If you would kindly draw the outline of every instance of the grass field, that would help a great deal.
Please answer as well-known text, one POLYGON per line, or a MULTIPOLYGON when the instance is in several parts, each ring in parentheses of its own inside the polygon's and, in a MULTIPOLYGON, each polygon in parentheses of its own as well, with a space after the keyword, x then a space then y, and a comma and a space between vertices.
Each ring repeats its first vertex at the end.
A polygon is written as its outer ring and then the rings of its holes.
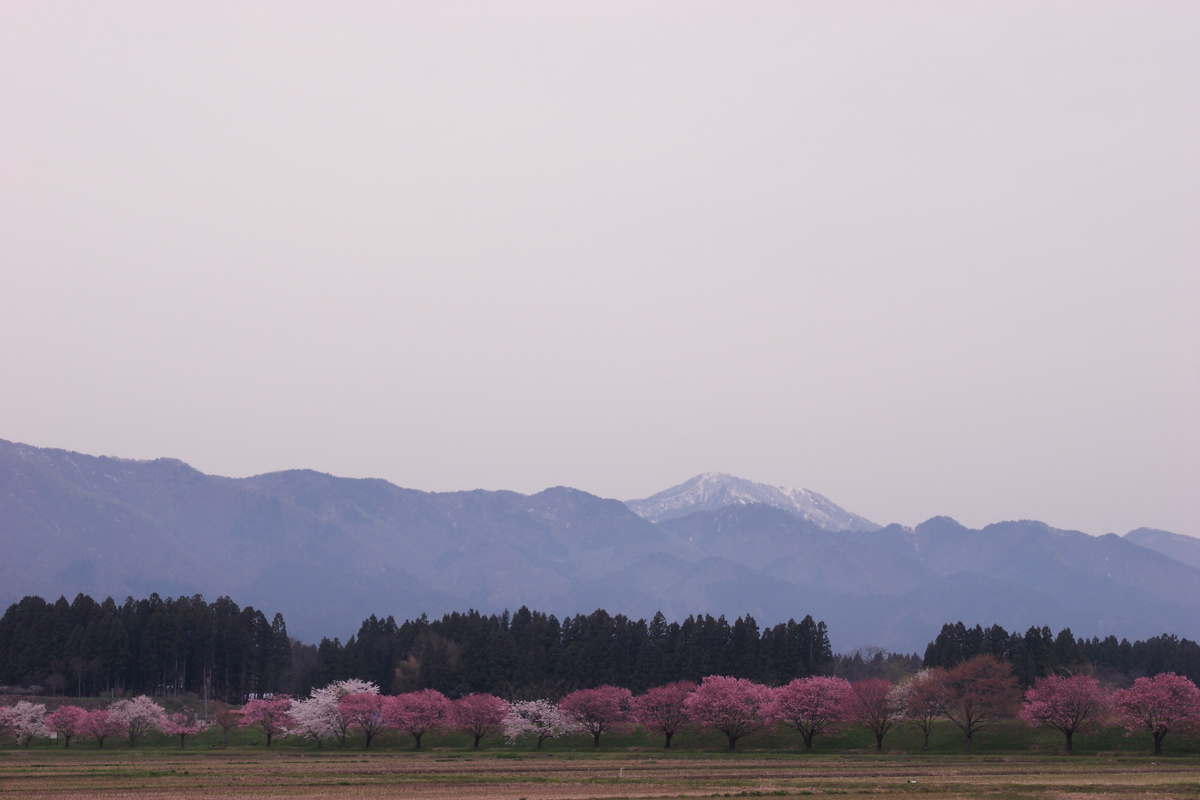
POLYGON ((68 749, 44 739, 27 748, 0 747, 0 798, 321 798, 496 798, 506 800, 557 798, 808 796, 932 798, 1200 798, 1200 742, 1169 736, 1164 757, 1149 755, 1149 737, 1128 738, 1115 731, 1079 740, 1075 756, 1062 756, 1060 735, 1003 722, 977 741, 975 754, 963 755, 961 735, 950 725, 936 730, 930 750, 922 752, 919 734, 908 728, 889 734, 884 755, 873 754, 870 737, 860 730, 821 740, 813 754, 800 754, 798 736, 786 729, 745 739, 737 753, 726 753, 720 734, 693 732, 679 735, 671 752, 662 751, 659 740, 636 731, 607 736, 598 754, 582 736, 549 742, 541 753, 529 745, 511 747, 494 739, 475 752, 460 734, 427 738, 424 752, 412 752, 410 740, 390 734, 367 751, 353 741, 348 748, 285 739, 266 749, 252 731, 239 731, 231 747, 222 749, 219 733, 209 731, 181 750, 175 740, 154 736, 132 749, 114 742, 102 750, 85 740, 68 749))

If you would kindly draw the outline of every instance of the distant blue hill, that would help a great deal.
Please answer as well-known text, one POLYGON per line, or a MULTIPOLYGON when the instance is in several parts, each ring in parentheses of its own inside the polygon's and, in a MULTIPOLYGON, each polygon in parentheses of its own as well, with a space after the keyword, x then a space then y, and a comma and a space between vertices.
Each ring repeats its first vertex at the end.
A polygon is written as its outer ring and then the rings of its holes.
POLYGON ((1079 635, 1109 634, 1142 639, 1165 631, 1200 638, 1200 569, 1129 537, 1093 537, 1028 521, 1000 523, 975 531, 938 516, 912 529, 894 525, 881 528, 828 502, 818 515, 741 499, 651 523, 620 502, 562 486, 531 495, 500 491, 429 493, 400 488, 383 480, 355 480, 300 469, 237 480, 204 474, 176 460, 134 461, 0 442, 0 601, 11 604, 22 596, 186 594, 225 595, 285 616, 291 633, 307 641, 351 634, 369 613, 407 617, 473 608, 489 612, 528 606, 562 615, 602 608, 631 615, 753 614, 761 625, 810 614, 827 622, 835 649, 873 644, 907 652, 923 648, 947 621, 1070 627, 1079 635))

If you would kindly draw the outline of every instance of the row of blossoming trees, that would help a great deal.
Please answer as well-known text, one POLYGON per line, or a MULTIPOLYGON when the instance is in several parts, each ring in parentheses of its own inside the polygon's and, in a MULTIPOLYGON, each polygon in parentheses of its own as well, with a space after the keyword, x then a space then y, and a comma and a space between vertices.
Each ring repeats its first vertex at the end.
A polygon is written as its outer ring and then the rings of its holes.
MULTIPOLYGON (((379 734, 394 730, 411 736, 417 749, 426 733, 449 728, 472 736, 476 748, 483 737, 502 732, 511 743, 528 736, 539 748, 546 739, 577 733, 591 736, 597 748, 604 734, 624 726, 639 725, 662 736, 668 749, 675 734, 688 726, 720 731, 732 750, 742 738, 781 724, 796 730, 805 750, 812 750, 814 739, 858 724, 871 732, 880 751, 886 735, 898 725, 911 724, 922 730, 926 746, 935 723, 945 719, 961 730, 968 750, 976 734, 996 721, 1017 716, 1031 724, 1060 731, 1070 752, 1075 734, 1113 725, 1151 735, 1156 754, 1169 733, 1200 735, 1200 690, 1188 679, 1169 672, 1139 679, 1129 688, 1110 691, 1088 675, 1048 676, 1026 691, 1023 703, 1009 665, 982 655, 951 669, 930 668, 897 685, 877 678, 852 683, 837 677, 807 677, 773 688, 745 679, 710 675, 699 684, 683 681, 657 687, 635 697, 628 689, 606 686, 572 692, 556 703, 546 700, 510 702, 488 694, 467 695, 452 701, 432 688, 393 696, 382 695, 375 684, 357 679, 335 682, 298 701, 283 695, 249 701, 241 708, 221 707, 211 722, 223 729, 225 744, 233 727, 252 727, 261 732, 267 745, 284 735, 345 744, 351 732, 362 736, 368 749, 379 734)), ((120 737, 132 745, 152 729, 180 738, 180 745, 207 725, 187 711, 170 715, 144 695, 93 711, 66 704, 49 713, 39 704, 24 702, 0 710, 0 732, 21 744, 54 730, 68 747, 73 737, 92 737, 102 748, 106 739, 120 737)))

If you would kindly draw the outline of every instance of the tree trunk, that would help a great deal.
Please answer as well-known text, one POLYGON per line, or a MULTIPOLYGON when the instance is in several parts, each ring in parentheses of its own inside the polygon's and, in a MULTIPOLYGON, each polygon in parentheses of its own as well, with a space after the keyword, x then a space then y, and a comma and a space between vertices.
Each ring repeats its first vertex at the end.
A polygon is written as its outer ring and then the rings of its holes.
POLYGON ((1073 750, 1073 731, 1064 731, 1066 739, 1066 751, 1069 755, 1073 750))
POLYGON ((537 749, 541 749, 545 737, 539 736, 537 740, 537 749))
POLYGON ((422 733, 413 733, 415 741, 415 749, 421 749, 421 741, 422 733))
POLYGON ((479 749, 479 743, 482 737, 482 733, 474 736, 473 749, 479 749))
POLYGON ((601 732, 593 732, 594 740, 594 748, 599 748, 600 744, 600 740, 601 732))
POLYGON ((1161 755, 1162 741, 1166 734, 1165 732, 1156 732, 1153 734, 1154 740, 1154 751, 1155 755, 1161 755))
POLYGON ((882 752, 882 742, 884 737, 884 733, 876 733, 877 745, 877 752, 882 752))
POLYGON ((804 748, 807 752, 812 750, 814 734, 810 733, 802 733, 803 740, 804 744, 804 748))
POLYGON ((972 746, 972 732, 968 731, 966 734, 966 745, 965 749, 967 752, 971 752, 972 746))
POLYGON ((670 731, 665 733, 665 743, 664 747, 669 750, 671 746, 671 740, 674 732, 670 731))

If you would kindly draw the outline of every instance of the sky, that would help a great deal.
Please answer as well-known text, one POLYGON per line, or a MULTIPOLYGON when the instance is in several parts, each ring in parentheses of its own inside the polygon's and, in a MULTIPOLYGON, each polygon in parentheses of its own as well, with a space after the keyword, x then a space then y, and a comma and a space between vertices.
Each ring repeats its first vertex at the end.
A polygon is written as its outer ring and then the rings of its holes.
POLYGON ((942 513, 972 526, 1023 518, 1099 534, 1149 526, 1200 536, 1200 3, 794 3, 305 3, 44 3, 0 3, 0 439, 129 458, 177 457, 206 472, 237 476, 301 467, 428 490, 577 488, 619 499, 642 498, 706 470, 815 490, 875 522, 912 524, 942 513))

